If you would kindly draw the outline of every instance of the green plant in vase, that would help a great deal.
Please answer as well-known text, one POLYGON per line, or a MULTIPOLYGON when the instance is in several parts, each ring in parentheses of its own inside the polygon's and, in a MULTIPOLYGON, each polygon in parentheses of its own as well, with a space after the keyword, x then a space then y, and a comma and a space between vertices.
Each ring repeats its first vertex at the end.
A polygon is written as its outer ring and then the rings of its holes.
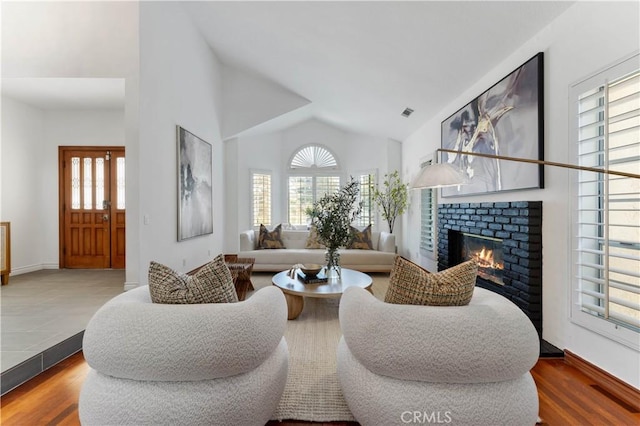
POLYGON ((397 170, 390 174, 385 174, 382 188, 380 189, 378 186, 372 187, 372 198, 381 211, 382 218, 387 222, 389 228, 389 232, 393 234, 393 229, 395 224, 396 218, 405 212, 408 204, 408 184, 403 184, 400 178, 397 170))
POLYGON ((362 202, 357 202, 359 191, 359 183, 352 178, 349 182, 337 192, 331 194, 327 194, 314 203, 312 207, 306 209, 306 213, 311 219, 311 226, 315 227, 319 242, 327 247, 326 259, 327 263, 327 276, 334 270, 340 277, 339 248, 347 246, 352 238, 351 224, 361 214, 362 202))

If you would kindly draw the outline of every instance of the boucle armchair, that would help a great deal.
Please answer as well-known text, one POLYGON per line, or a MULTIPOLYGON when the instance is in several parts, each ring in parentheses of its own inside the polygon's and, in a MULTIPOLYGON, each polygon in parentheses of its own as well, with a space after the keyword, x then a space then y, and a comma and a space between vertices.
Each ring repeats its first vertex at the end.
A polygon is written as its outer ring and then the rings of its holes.
POLYGON ((338 346, 337 360, 339 381, 346 401, 355 418, 363 425, 401 425, 409 423, 446 423, 454 425, 535 425, 538 412, 538 398, 536 386, 529 371, 537 361, 539 350, 538 335, 530 321, 519 308, 505 298, 482 288, 476 288, 468 306, 421 306, 384 303, 362 289, 348 288, 342 296, 339 312, 343 336, 338 346))
POLYGON ((84 355, 91 368, 81 390, 79 405, 80 421, 85 425, 161 424, 174 425, 264 425, 275 411, 285 386, 288 367, 288 348, 283 336, 287 321, 287 306, 282 292, 273 286, 261 289, 246 301, 235 303, 195 304, 156 304, 151 302, 148 286, 143 286, 117 296, 98 310, 86 328, 83 344, 84 355))

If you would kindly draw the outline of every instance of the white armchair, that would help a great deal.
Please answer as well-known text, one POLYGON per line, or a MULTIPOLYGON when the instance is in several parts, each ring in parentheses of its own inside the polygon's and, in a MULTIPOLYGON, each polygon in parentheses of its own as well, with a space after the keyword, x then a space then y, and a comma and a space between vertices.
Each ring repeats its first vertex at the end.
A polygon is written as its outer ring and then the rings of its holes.
POLYGON ((454 425, 535 425, 538 413, 538 398, 536 386, 529 371, 537 360, 539 352, 538 334, 530 321, 518 307, 504 297, 477 287, 468 306, 421 306, 384 303, 363 289, 351 288, 345 291, 340 304, 340 320, 343 336, 338 347, 338 377, 347 403, 355 418, 363 425, 402 425, 412 422, 428 423, 439 422, 454 425))
POLYGON ((235 303, 176 305, 156 304, 151 302, 148 286, 143 286, 129 291, 114 298, 97 311, 85 330, 83 345, 84 355, 91 369, 82 387, 79 403, 80 421, 85 425, 125 424, 264 425, 275 411, 285 386, 288 367, 288 349, 283 336, 287 320, 287 306, 281 291, 274 287, 262 288, 246 301, 235 303))

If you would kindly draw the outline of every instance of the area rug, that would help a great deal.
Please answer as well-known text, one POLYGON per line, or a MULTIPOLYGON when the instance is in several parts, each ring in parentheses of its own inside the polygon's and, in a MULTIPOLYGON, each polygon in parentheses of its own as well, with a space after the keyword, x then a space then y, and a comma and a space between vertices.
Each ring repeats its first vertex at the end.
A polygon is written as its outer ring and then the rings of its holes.
MULTIPOLYGON (((276 420, 299 420, 320 422, 339 421, 355 421, 346 404, 339 385, 336 370, 336 350, 341 334, 338 316, 339 299, 327 299, 305 298, 304 308, 300 316, 295 320, 288 321, 285 336, 289 350, 289 372, 284 392, 279 405, 271 419, 276 420)), ((373 291, 377 298, 383 298, 388 286, 388 274, 373 274, 373 291)), ((253 282, 256 290, 271 284, 271 274, 254 274, 253 282)))

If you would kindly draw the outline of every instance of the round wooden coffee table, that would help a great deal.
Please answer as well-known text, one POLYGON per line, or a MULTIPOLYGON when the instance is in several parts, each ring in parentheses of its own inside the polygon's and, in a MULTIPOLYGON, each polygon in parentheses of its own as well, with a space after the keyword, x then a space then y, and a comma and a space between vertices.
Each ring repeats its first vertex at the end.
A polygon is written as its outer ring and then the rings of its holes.
POLYGON ((282 290, 286 299, 288 308, 288 320, 296 319, 302 311, 304 306, 304 297, 323 298, 339 298, 347 287, 358 287, 366 289, 372 293, 372 280, 370 276, 358 271, 341 268, 341 279, 329 279, 326 283, 306 284, 299 279, 295 274, 293 278, 289 276, 290 270, 283 271, 275 275, 272 279, 272 283, 282 290))

